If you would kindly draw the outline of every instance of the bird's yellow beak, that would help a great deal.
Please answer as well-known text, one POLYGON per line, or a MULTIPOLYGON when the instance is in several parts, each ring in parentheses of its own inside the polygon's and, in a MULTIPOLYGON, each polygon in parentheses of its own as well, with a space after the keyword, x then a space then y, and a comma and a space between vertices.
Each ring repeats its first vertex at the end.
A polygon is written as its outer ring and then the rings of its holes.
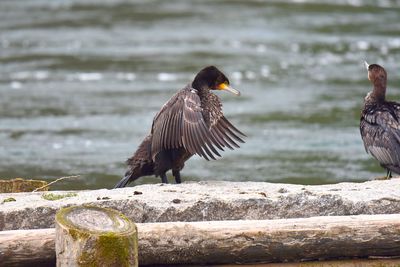
POLYGON ((226 83, 222 83, 218 85, 216 89, 219 90, 225 90, 230 92, 238 96, 240 96, 240 92, 237 90, 231 87, 226 83))

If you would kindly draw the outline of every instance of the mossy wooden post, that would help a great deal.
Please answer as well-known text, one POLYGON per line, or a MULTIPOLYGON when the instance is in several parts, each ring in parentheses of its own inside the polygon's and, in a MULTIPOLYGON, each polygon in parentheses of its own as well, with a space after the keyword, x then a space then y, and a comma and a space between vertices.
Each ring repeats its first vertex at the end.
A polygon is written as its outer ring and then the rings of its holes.
POLYGON ((122 214, 114 210, 92 206, 75 206, 61 209, 56 215, 56 242, 55 240, 57 263, 57 267, 76 266, 105 266, 109 267, 120 266, 138 266, 138 241, 136 225, 128 219, 122 214))

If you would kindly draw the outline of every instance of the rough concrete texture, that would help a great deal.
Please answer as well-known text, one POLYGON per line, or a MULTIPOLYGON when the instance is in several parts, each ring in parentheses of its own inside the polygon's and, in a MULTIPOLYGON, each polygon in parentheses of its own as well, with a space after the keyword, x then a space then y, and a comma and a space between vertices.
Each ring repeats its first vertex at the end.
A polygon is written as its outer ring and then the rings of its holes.
MULTIPOLYGON (((76 191, 67 197, 56 200, 47 200, 43 198, 44 192, 28 193, 16 193, 0 194, 0 230, 27 229, 34 229, 54 227, 54 216, 57 210, 62 207, 85 204, 113 208, 122 212, 135 222, 197 221, 221 220, 294 218, 333 215, 382 214, 400 213, 400 178, 382 181, 370 181, 362 183, 344 183, 328 185, 310 186, 253 182, 208 182, 173 184, 158 184, 146 185, 110 190, 105 189, 88 191, 76 191), (16 201, 3 202, 3 200, 12 198, 16 201)), ((72 191, 52 191, 56 195, 64 195, 72 191)))

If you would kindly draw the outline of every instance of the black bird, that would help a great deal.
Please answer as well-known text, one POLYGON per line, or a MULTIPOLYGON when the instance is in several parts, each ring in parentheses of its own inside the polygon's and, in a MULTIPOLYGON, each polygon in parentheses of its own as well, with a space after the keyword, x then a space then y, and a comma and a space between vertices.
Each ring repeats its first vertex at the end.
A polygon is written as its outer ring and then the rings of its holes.
POLYGON ((385 70, 382 66, 375 64, 368 65, 365 61, 365 65, 368 70, 368 78, 373 85, 373 90, 365 96, 364 106, 361 113, 360 128, 361 135, 366 151, 374 157, 387 172, 386 179, 391 178, 391 172, 400 174, 400 104, 395 102, 387 101, 385 99, 387 79, 387 74, 385 70))
POLYGON ((127 160, 128 169, 123 179, 116 184, 115 188, 125 187, 129 183, 143 176, 153 175, 161 177, 162 183, 168 183, 166 172, 172 169, 172 173, 175 178, 176 183, 181 183, 180 172, 184 166, 184 162, 196 153, 207 160, 222 156, 217 150, 232 149, 239 146, 237 142, 244 143, 242 139, 245 135, 230 123, 223 115, 221 102, 218 96, 212 93, 211 90, 226 90, 236 95, 240 95, 240 92, 230 87, 228 78, 214 66, 210 66, 201 70, 190 84, 179 91, 168 100, 154 118, 150 134, 142 142, 132 157, 127 160))

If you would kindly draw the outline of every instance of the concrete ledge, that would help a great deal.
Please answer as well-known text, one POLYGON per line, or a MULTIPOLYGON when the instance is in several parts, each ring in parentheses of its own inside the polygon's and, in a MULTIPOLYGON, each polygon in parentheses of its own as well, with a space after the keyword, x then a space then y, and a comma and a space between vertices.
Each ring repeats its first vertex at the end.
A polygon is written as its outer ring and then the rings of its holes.
POLYGON ((113 208, 119 210, 135 222, 200 221, 225 220, 253 220, 308 217, 334 215, 383 214, 389 214, 400 213, 400 178, 382 181, 372 181, 361 183, 343 183, 330 185, 310 186, 253 182, 205 182, 162 185, 163 184, 146 185, 110 190, 105 189, 86 191, 60 191, 28 193, 14 193, 0 194, 0 230, 31 229, 49 228, 54 227, 54 216, 57 210, 66 206, 87 204, 113 208))

